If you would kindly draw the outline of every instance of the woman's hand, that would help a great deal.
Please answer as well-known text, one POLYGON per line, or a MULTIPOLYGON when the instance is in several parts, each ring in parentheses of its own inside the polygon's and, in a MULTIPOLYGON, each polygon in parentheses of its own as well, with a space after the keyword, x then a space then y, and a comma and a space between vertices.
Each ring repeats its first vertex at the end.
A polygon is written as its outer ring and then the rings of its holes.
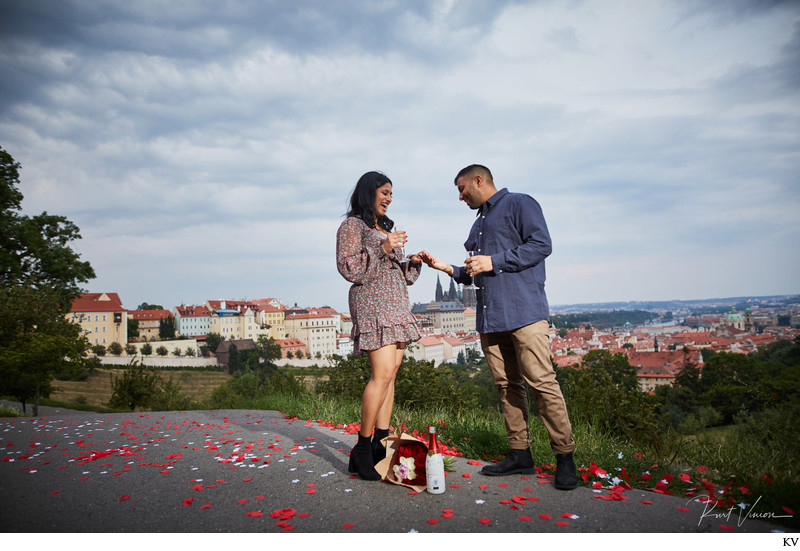
POLYGON ((389 233, 386 239, 382 245, 382 249, 387 255, 391 253, 392 250, 399 247, 403 247, 407 241, 406 233, 403 231, 397 231, 395 232, 389 233))

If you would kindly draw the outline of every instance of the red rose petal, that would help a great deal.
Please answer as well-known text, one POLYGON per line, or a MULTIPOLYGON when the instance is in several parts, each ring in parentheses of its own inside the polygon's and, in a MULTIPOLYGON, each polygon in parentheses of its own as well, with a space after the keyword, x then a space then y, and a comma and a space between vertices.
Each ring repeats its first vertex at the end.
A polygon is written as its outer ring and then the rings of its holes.
POLYGON ((347 524, 343 524, 342 527, 344 529, 350 529, 354 527, 355 525, 351 523, 345 523, 347 524))
POLYGON ((471 475, 468 473, 464 473, 463 472, 462 477, 467 478, 471 478, 471 475))
POLYGON ((555 524, 560 527, 569 526, 569 523, 565 521, 557 521, 555 524))
POLYGON ((719 528, 723 530, 729 531, 733 531, 734 529, 734 527, 730 525, 719 525, 719 528))
POLYGON ((188 506, 192 504, 193 500, 193 498, 188 498, 183 501, 183 506, 188 506))
POLYGON ((539 518, 543 520, 552 520, 552 518, 550 515, 542 513, 542 514, 539 515, 539 518))
POLYGON ((675 508, 679 511, 687 512, 691 510, 690 509, 685 507, 677 507, 675 508))
POLYGON ((652 501, 648 500, 642 500, 641 503, 647 505, 652 505, 653 503, 652 501))
POLYGON ((201 505, 201 509, 206 509, 211 507, 211 504, 206 504, 202 506, 201 505))
POLYGON ((478 520, 479 523, 484 524, 489 524, 492 522, 491 519, 487 518, 482 518, 478 520))
POLYGON ((128 495, 124 495, 120 497, 120 501, 130 500, 130 496, 128 495))
POLYGON ((249 511, 251 512, 247 512, 246 515, 247 516, 255 518, 263 516, 263 513, 260 511, 249 511))
POLYGON ((433 524, 438 524, 439 520, 436 518, 432 518, 427 520, 427 523, 430 524, 435 525, 433 524))
POLYGON ((519 519, 521 521, 528 521, 532 520, 532 517, 528 516, 520 516, 519 519))

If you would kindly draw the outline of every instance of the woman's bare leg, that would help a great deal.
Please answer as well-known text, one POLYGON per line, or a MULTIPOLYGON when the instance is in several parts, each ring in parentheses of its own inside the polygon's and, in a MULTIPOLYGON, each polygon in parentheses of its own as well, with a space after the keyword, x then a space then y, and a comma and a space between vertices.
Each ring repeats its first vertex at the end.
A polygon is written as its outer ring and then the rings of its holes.
POLYGON ((372 371, 372 375, 364 391, 362 399, 361 424, 360 436, 371 436, 377 421, 384 422, 388 425, 392 410, 394 393, 394 380, 399 366, 398 355, 402 361, 402 351, 396 343, 368 352, 372 371))
POLYGON ((376 427, 382 429, 388 429, 390 425, 394 401, 395 385, 396 375, 402 362, 403 357, 406 347, 405 343, 397 343, 395 362, 394 374, 385 399, 378 412, 375 424, 376 427))

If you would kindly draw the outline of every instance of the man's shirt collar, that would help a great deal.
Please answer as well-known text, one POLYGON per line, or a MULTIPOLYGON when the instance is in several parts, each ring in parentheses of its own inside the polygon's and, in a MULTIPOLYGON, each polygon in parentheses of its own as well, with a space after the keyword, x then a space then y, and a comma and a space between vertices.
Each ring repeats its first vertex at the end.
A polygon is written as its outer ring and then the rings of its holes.
POLYGON ((509 193, 508 192, 507 188, 503 188, 494 194, 488 199, 480 206, 476 215, 477 216, 483 213, 485 209, 491 208, 493 206, 504 196, 509 193))

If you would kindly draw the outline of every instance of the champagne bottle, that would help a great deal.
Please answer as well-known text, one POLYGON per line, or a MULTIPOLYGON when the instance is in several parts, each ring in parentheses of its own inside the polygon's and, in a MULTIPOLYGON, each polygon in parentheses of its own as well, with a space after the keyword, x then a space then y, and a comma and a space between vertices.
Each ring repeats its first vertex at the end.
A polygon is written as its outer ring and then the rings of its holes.
POLYGON ((426 474, 427 492, 434 494, 440 494, 445 492, 445 475, 443 457, 440 451, 436 433, 436 428, 432 426, 429 429, 428 451, 426 461, 426 474))

